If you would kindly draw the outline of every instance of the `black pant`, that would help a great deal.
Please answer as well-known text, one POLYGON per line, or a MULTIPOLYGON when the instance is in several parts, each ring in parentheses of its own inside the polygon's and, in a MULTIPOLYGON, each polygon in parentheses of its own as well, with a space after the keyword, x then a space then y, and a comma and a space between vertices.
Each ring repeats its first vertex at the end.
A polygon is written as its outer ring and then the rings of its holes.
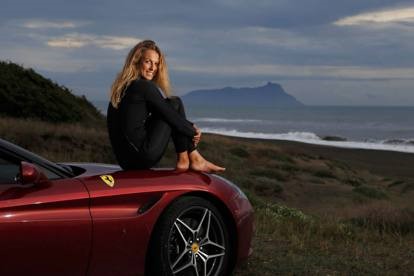
MULTIPOLYGON (((173 129, 157 114, 152 114, 146 123, 147 136, 140 150, 140 166, 147 168, 152 167, 158 163, 164 154, 167 148, 170 137, 172 137, 176 152, 178 153, 186 151, 190 152, 196 149, 191 137, 186 136, 173 129)), ((182 117, 186 118, 186 116, 183 104, 180 98, 176 97, 165 99, 182 117)))

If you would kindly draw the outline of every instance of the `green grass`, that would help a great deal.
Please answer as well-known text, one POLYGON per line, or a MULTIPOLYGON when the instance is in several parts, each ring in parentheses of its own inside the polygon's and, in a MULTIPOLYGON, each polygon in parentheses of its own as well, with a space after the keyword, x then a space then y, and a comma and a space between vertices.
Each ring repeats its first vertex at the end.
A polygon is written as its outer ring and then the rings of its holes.
MULTIPOLYGON (((381 231, 377 228, 348 221, 342 221, 337 219, 314 217, 307 215, 301 211, 283 206, 256 204, 256 218, 257 222, 256 237, 254 244, 255 252, 248 264, 237 270, 237 275, 307 275, 311 274, 350 275, 370 274, 375 275, 391 273, 395 274, 412 272, 412 259, 407 259, 414 253, 410 245, 404 242, 405 237, 396 234, 390 227, 381 231)), ((412 243, 412 236, 408 240, 412 243)))

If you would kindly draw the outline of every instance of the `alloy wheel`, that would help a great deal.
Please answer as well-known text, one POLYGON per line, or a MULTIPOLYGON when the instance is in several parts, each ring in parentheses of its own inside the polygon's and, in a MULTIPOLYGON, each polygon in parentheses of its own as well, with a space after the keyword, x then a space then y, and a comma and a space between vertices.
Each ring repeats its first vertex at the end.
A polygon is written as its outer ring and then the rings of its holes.
POLYGON ((226 243, 224 233, 223 224, 209 208, 197 206, 192 206, 182 212, 175 220, 170 231, 168 242, 168 256, 170 268, 174 275, 192 275, 203 276, 218 275, 222 269, 223 264, 226 253, 226 243))

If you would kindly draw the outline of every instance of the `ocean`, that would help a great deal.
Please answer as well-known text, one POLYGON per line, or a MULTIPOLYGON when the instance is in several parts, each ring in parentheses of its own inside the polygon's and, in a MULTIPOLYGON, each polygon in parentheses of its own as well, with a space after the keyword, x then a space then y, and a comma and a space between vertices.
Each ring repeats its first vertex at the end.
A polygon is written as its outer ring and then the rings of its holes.
MULTIPOLYGON (((311 106, 288 108, 235 107, 203 106, 186 106, 187 118, 201 128, 204 133, 213 133, 231 136, 240 137, 266 139, 277 139, 340 147, 388 150, 414 153, 414 107, 391 107, 335 106, 311 106)), ((106 112, 107 102, 93 102, 101 111, 106 112)))

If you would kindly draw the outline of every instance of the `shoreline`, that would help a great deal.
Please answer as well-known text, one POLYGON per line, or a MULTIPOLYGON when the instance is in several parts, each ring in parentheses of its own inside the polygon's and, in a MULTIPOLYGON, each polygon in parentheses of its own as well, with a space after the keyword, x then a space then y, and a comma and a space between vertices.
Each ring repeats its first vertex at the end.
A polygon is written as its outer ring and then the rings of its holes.
MULTIPOLYGON (((231 137, 266 140, 273 140, 288 141, 304 143, 313 145, 328 146, 349 149, 361 149, 385 151, 390 151, 397 152, 414 154, 414 145, 398 144, 391 144, 376 142, 351 141, 349 140, 330 140, 324 139, 313 133, 309 132, 293 132, 277 134, 267 133, 245 132, 241 132, 234 130, 218 130, 206 128, 205 133, 221 135, 231 137)), ((331 136, 336 138, 340 138, 342 137, 331 136)), ((325 137, 331 137, 330 135, 325 137)))
POLYGON ((328 145, 313 144, 299 141, 295 141, 275 139, 268 139, 241 137, 237 137, 213 133, 205 134, 220 137, 225 137, 229 139, 234 139, 240 141, 274 145, 278 147, 284 152, 288 154, 305 154, 319 156, 328 159, 344 162, 351 166, 351 167, 370 171, 370 172, 387 177, 408 178, 414 178, 414 153, 401 152, 388 150, 376 149, 344 148, 328 145))

